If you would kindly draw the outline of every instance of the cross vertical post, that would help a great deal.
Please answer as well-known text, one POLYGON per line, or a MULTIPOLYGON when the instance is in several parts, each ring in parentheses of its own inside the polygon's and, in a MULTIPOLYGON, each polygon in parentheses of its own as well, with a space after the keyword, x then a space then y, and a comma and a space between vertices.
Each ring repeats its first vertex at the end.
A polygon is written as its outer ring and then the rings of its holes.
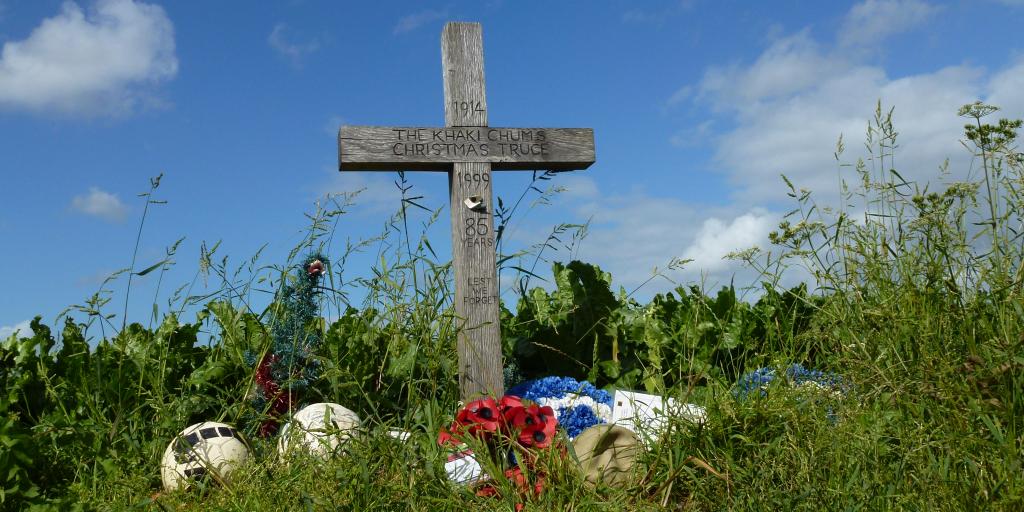
MULTIPOLYGON (((449 176, 452 234, 452 247, 455 287, 455 310, 460 326, 457 343, 461 397, 466 398, 482 394, 500 397, 503 393, 503 369, 500 336, 500 316, 492 200, 491 164, 487 162, 455 162, 449 176)), ((447 23, 442 32, 442 58, 446 127, 487 127, 488 123, 483 61, 482 28, 478 23, 447 23)))

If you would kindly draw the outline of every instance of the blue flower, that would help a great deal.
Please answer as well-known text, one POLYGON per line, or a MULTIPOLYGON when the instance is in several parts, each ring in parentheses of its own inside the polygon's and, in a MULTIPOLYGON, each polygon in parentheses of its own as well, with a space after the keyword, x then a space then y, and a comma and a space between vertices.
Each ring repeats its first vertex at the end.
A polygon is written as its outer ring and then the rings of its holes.
POLYGON ((734 396, 740 399, 743 399, 756 390, 763 398, 767 393, 766 386, 775 379, 775 372, 772 368, 762 367, 746 374, 739 379, 733 391, 734 396))
POLYGON ((544 405, 551 406, 556 412, 556 420, 566 431, 571 439, 590 426, 610 421, 613 398, 608 392, 596 388, 593 384, 568 377, 559 377, 551 376, 521 383, 509 389, 506 393, 544 405))
POLYGON ((606 391, 598 389, 591 383, 584 381, 578 381, 570 377, 561 377, 551 376, 521 383, 509 389, 506 393, 537 402, 541 398, 562 398, 570 394, 590 397, 596 402, 611 406, 613 400, 611 395, 606 391))
POLYGON ((597 416, 591 407, 585 406, 576 406, 574 407, 565 407, 561 408, 557 411, 557 415, 559 423, 566 431, 568 436, 572 439, 591 426, 606 422, 597 416))
POLYGON ((845 393, 849 386, 840 375, 833 373, 828 373, 817 370, 808 369, 797 363, 793 363, 786 370, 787 379, 794 385, 801 385, 807 383, 814 383, 824 387, 845 393))
MULTIPOLYGON (((834 397, 840 397, 846 394, 852 389, 852 385, 839 374, 806 368, 797 362, 786 367, 781 377, 785 383, 793 387, 801 387, 807 385, 815 386, 829 393, 834 397)), ((766 396, 768 386, 780 376, 774 369, 763 367, 746 374, 739 379, 733 390, 734 396, 738 399, 743 400, 756 390, 760 397, 766 396)), ((834 423, 838 420, 838 416, 830 404, 826 409, 826 416, 828 420, 834 423)), ((812 399, 818 403, 821 397, 812 399)))
MULTIPOLYGON (((840 394, 845 394, 851 386, 839 374, 806 368, 798 363, 793 363, 786 368, 783 374, 785 381, 793 386, 799 386, 810 383, 840 394)), ((755 391, 762 397, 767 395, 767 386, 779 376, 775 369, 762 367, 743 375, 738 381, 733 390, 733 395, 742 400, 755 391)))

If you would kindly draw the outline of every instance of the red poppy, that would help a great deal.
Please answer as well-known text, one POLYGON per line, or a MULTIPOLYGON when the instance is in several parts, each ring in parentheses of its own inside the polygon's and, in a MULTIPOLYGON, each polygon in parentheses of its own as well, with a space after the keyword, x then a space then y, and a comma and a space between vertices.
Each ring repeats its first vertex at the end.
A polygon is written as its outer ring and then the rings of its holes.
POLYGON ((498 496, 498 491, 496 487, 491 483, 487 483, 480 486, 476 491, 475 495, 482 497, 491 497, 498 496))
MULTIPOLYGON (((526 476, 518 466, 505 471, 504 475, 507 480, 511 482, 521 495, 529 494, 532 490, 534 496, 539 496, 543 491, 543 476, 534 473, 535 483, 531 486, 526 476)), ((498 489, 492 481, 484 484, 477 488, 476 495, 483 497, 497 496, 500 494, 498 489)))
POLYGON ((505 433, 510 433, 514 430, 513 425, 513 418, 520 409, 521 411, 524 407, 520 398, 512 395, 506 395, 501 398, 498 403, 498 407, 501 417, 501 430, 505 433))
POLYGON ((459 445, 462 442, 446 428, 442 427, 439 432, 437 444, 441 446, 449 445, 454 447, 459 445))
POLYGON ((512 395, 504 395, 498 402, 498 408, 500 413, 504 416, 506 412, 514 408, 523 406, 522 401, 519 397, 512 395))
MULTIPOLYGON (((475 494, 482 497, 495 497, 500 495, 499 491, 493 480, 489 480, 477 488, 475 494)), ((518 473, 519 477, 522 477, 518 467, 512 469, 506 470, 504 474, 506 478, 515 482, 519 486, 523 485, 518 480, 514 480, 516 474, 518 473)))
POLYGON ((521 469, 518 466, 505 471, 504 476, 511 482, 521 491, 527 487, 528 483, 525 475, 523 474, 521 469))
POLYGON ((505 477, 512 482, 519 491, 521 495, 532 492, 534 496, 540 496, 543 491, 543 476, 537 473, 533 473, 534 483, 531 487, 527 477, 518 466, 505 471, 505 477))
POLYGON ((466 407, 459 411, 456 417, 456 423, 466 428, 467 432, 473 436, 477 436, 481 434, 489 434, 497 431, 500 425, 500 417, 497 404, 493 398, 487 397, 469 402, 466 407))
POLYGON ((513 429, 518 432, 517 440, 525 447, 547 448, 553 440, 557 423, 553 410, 548 406, 541 407, 535 404, 527 407, 518 408, 511 411, 509 419, 513 429))
POLYGON ((468 403, 465 407, 458 412, 455 421, 446 429, 442 428, 439 432, 438 444, 443 446, 447 444, 454 446, 462 442, 460 437, 466 435, 482 438, 486 438, 497 431, 501 425, 501 417, 499 413, 497 404, 493 398, 485 397, 468 403))

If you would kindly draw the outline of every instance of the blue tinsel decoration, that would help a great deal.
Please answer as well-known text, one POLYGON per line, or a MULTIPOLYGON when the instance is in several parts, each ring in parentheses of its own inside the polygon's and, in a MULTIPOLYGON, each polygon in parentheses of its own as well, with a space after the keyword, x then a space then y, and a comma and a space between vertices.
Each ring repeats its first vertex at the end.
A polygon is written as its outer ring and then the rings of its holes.
POLYGON ((319 254, 313 254, 306 258, 297 271, 298 277, 295 285, 283 287, 281 295, 281 305, 275 318, 272 330, 273 343, 270 352, 279 358, 272 364, 272 377, 285 388, 293 392, 300 392, 306 389, 310 383, 318 378, 320 371, 320 363, 313 356, 322 343, 320 329, 311 328, 312 323, 320 317, 316 300, 321 290, 317 284, 323 273, 312 275, 308 272, 309 265, 315 261, 326 262, 327 258, 319 254))
MULTIPOLYGON (((315 356, 322 343, 322 331, 317 324, 319 320, 319 309, 317 301, 322 290, 318 283, 327 273, 327 258, 320 254, 311 254, 298 266, 294 283, 282 286, 272 310, 271 345, 266 354, 246 353, 245 360, 256 368, 256 383, 251 402, 255 411, 269 410, 271 417, 283 414, 288 406, 298 401, 300 395, 320 376, 321 365, 315 356)), ((272 433, 273 428, 267 427, 276 420, 259 418, 263 423, 261 435, 272 433)))

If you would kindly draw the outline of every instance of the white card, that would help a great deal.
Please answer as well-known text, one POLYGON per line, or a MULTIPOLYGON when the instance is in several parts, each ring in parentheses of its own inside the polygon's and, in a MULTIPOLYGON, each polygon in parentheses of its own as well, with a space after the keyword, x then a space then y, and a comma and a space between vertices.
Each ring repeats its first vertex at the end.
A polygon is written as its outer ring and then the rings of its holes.
POLYGON ((489 478, 475 458, 472 450, 464 450, 449 455, 445 464, 445 470, 449 478, 453 483, 461 485, 471 485, 480 482, 489 478))
POLYGON ((612 415, 612 423, 622 426, 638 433, 642 430, 649 435, 657 434, 664 428, 666 419, 669 415, 680 417, 695 424, 702 424, 706 419, 706 412, 703 407, 693 404, 680 404, 673 398, 664 399, 660 396, 636 392, 617 390, 614 395, 612 415))

